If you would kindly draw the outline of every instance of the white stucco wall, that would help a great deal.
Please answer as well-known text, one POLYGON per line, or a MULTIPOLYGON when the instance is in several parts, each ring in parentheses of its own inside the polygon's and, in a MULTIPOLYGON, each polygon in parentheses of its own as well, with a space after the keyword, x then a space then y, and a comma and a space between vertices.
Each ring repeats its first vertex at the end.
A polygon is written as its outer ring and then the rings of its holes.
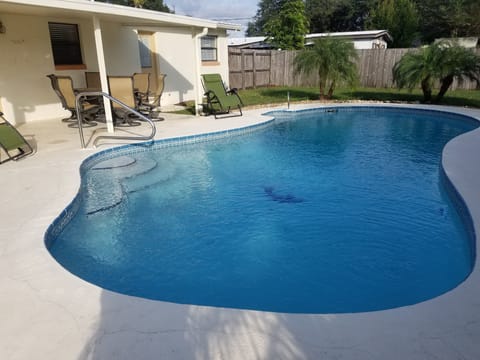
POLYGON ((155 33, 155 45, 157 53, 157 63, 159 67, 159 73, 163 73, 167 75, 165 82, 165 86, 161 101, 162 105, 169 105, 178 103, 182 101, 191 100, 194 98, 194 85, 193 80, 195 76, 195 56, 193 44, 193 32, 178 28, 167 28, 155 33))
MULTIPOLYGON (((6 29, 6 33, 0 35, 0 95, 3 109, 8 120, 17 124, 36 119, 47 117, 51 118, 66 115, 57 104, 57 98, 53 91, 49 89, 49 79, 44 76, 55 72, 50 43, 47 19, 28 16, 8 15, 2 14, 2 21, 6 29)), ((53 21, 58 21, 58 19, 49 19, 53 21)))
POLYGON ((106 62, 107 74, 114 76, 130 76, 135 72, 139 72, 141 69, 139 54, 138 36, 135 29, 124 27, 119 24, 109 23, 101 23, 102 31, 102 36, 106 62))
MULTIPOLYGON (((195 61, 194 36, 201 31, 197 29, 172 28, 168 29, 164 28, 159 32, 155 32, 155 37, 159 72, 167 74, 164 92, 162 96, 162 106, 176 104, 183 101, 193 100, 195 97, 194 82, 196 78, 195 67, 195 61)), ((228 51, 225 31, 211 31, 207 34, 217 36, 218 62, 211 65, 202 65, 200 68, 200 74, 205 73, 220 73, 225 80, 228 81, 228 51)), ((198 56, 200 56, 200 45, 198 42, 198 56)))
MULTIPOLYGON (((94 40, 92 20, 88 19, 75 19, 48 17, 39 17, 2 14, 2 21, 6 29, 6 34, 0 34, 0 104, 7 119, 16 125, 28 122, 69 116, 69 112, 62 108, 60 101, 52 89, 50 82, 46 75, 53 73, 59 75, 67 75, 72 77, 75 87, 85 87, 84 71, 98 71, 98 67, 94 40), (86 69, 76 70, 57 70, 54 65, 47 22, 61 22, 78 24, 83 58, 86 69)), ((136 32, 132 29, 111 23, 102 23, 102 34, 106 59, 115 59, 108 62, 107 71, 110 75, 130 75, 139 70, 138 44, 136 32)))

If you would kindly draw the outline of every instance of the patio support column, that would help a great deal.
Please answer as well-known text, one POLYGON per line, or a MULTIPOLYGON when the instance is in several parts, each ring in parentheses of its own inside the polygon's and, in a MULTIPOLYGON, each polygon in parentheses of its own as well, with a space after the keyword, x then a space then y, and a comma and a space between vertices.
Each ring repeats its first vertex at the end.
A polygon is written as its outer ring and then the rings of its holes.
POLYGON ((194 46, 195 68, 194 93, 195 93, 195 112, 196 116, 199 116, 199 107, 202 102, 201 82, 200 78, 201 74, 201 61, 200 42, 200 38, 204 36, 208 33, 208 28, 204 27, 201 33, 197 33, 194 37, 194 46))
MULTIPOLYGON (((96 46, 97 59, 102 89, 102 92, 109 93, 107 75, 102 37, 101 28, 100 22, 97 16, 94 16, 93 19, 95 42, 96 46)), ((112 113, 110 105, 110 100, 104 97, 103 98, 107 130, 110 134, 114 132, 113 120, 112 113)))

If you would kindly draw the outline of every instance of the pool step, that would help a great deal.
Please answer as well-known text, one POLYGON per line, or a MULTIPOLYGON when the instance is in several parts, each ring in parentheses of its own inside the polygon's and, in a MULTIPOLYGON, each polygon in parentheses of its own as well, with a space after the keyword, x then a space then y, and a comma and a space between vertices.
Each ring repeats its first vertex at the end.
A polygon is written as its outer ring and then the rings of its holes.
POLYGON ((122 184, 125 192, 127 193, 131 193, 139 191, 144 190, 150 187, 166 183, 174 177, 176 173, 176 169, 171 162, 166 161, 161 161, 157 160, 157 166, 149 171, 135 177, 126 178, 122 180, 122 184))
POLYGON ((83 196, 85 211, 87 215, 89 215, 106 210, 118 205, 122 202, 124 194, 120 182, 116 180, 113 181, 109 176, 99 176, 98 173, 94 173, 86 179, 83 191, 84 197, 83 196))
POLYGON ((125 192, 123 185, 128 179, 132 179, 152 171, 157 167, 157 162, 150 158, 144 158, 138 159, 131 156, 123 156, 117 158, 106 160, 94 166, 86 177, 85 184, 84 197, 85 211, 87 215, 95 214, 101 211, 107 210, 118 205, 122 202, 125 192))

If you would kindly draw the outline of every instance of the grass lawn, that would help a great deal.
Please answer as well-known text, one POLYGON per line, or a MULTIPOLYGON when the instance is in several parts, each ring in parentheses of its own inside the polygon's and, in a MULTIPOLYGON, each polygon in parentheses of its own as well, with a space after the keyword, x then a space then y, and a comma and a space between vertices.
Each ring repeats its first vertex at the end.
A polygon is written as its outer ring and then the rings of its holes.
MULTIPOLYGON (((274 87, 268 87, 266 88, 248 89, 239 91, 240 96, 246 107, 253 106, 283 103, 287 103, 287 94, 289 93, 291 103, 318 100, 319 92, 317 88, 274 87)), ((346 101, 355 100, 372 101, 395 102, 403 102, 420 103, 423 97, 420 89, 411 92, 407 90, 391 89, 363 88, 349 89, 337 89, 334 94, 333 101, 346 101)), ((467 107, 480 108, 480 90, 459 90, 455 91, 448 91, 440 104, 467 107)), ((180 113, 190 114, 194 114, 193 102, 188 102, 185 110, 180 111, 180 113)))
MULTIPOLYGON (((246 105, 256 105, 287 102, 287 92, 290 92, 290 102, 300 101, 317 100, 319 92, 317 88, 301 88, 273 87, 271 88, 263 88, 243 90, 239 92, 242 99, 246 105)), ((355 89, 339 89, 335 91, 333 101, 363 100, 393 102, 421 102, 423 97, 421 90, 415 90, 411 92, 407 90, 366 88, 357 88, 355 89)), ((480 90, 459 90, 457 91, 448 91, 441 104, 446 105, 464 106, 480 108, 480 90)))

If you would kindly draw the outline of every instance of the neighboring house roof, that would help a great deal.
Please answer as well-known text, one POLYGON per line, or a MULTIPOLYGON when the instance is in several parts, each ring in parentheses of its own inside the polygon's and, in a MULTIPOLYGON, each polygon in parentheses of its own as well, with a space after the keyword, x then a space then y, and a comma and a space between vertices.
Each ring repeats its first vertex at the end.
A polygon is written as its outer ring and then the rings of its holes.
POLYGON ((246 46, 250 46, 260 44, 265 42, 266 38, 267 37, 260 36, 256 36, 258 37, 240 37, 228 38, 227 40, 228 46, 236 47, 241 48, 246 46))
POLYGON ((387 30, 370 30, 366 31, 362 31, 342 32, 322 33, 318 33, 308 34, 304 37, 308 40, 329 36, 331 37, 344 38, 353 40, 368 39, 375 39, 382 38, 388 41, 392 41, 393 39, 387 30))
POLYGON ((444 42, 450 44, 450 45, 454 44, 458 44, 460 46, 467 48, 473 48, 480 47, 480 44, 479 37, 463 37, 461 38, 439 38, 434 40, 434 43, 444 42))
POLYGON ((74 10, 76 17, 83 13, 86 16, 96 15, 102 20, 114 19, 118 21, 120 17, 126 26, 157 26, 161 25, 172 26, 190 26, 214 29, 241 30, 241 26, 236 24, 231 24, 185 16, 112 4, 85 0, 2 0, 0 3, 0 12, 6 12, 21 13, 25 15, 42 15, 47 8, 50 15, 54 12, 58 16, 70 14, 74 10))
MULTIPOLYGON (((386 41, 392 41, 393 39, 387 30, 373 30, 369 31, 340 32, 328 33, 320 33, 306 34, 305 39, 307 45, 312 44, 313 39, 330 36, 332 37, 349 39, 354 41, 357 40, 367 40, 382 39, 386 41)), ((271 44, 265 42, 266 37, 246 37, 242 38, 228 38, 228 47, 257 49, 266 48, 272 48, 271 44)))

